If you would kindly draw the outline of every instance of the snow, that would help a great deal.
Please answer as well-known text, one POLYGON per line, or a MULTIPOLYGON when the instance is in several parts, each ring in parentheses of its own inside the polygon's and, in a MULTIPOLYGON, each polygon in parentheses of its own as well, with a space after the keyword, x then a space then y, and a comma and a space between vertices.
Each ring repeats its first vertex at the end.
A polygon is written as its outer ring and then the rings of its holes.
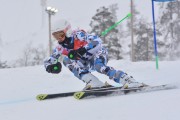
MULTIPOLYGON (((0 87, 0 120, 119 120, 117 119, 126 120, 131 120, 135 119, 142 120, 180 120, 179 110, 180 111, 180 88, 169 90, 160 91, 154 92, 133 94, 121 96, 105 97, 93 99, 77 100, 72 97, 61 98, 52 100, 41 101, 37 101, 35 98, 36 95, 42 93, 55 93, 72 91, 79 90, 83 88, 85 84, 76 78, 70 73, 68 69, 64 67, 61 73, 57 75, 50 74, 45 71, 43 66, 37 66, 33 67, 28 67, 4 69, 0 69, 1 82, 0 87)), ((180 84, 180 76, 179 71, 180 61, 164 62, 159 61, 159 70, 155 70, 155 62, 132 62, 123 60, 119 61, 114 60, 109 62, 109 65, 117 69, 121 69, 125 71, 139 81, 152 85, 167 84, 176 84, 179 88, 180 84)), ((111 81, 104 75, 94 72, 93 74, 99 77, 103 81, 107 81, 112 84, 117 86, 119 85, 111 81)))

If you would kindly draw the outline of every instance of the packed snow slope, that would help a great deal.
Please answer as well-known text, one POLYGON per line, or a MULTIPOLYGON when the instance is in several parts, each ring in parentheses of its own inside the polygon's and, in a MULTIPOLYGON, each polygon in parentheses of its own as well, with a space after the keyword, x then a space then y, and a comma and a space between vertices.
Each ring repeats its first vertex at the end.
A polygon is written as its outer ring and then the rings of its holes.
MULTIPOLYGON (((43 66, 37 66, 33 67, 18 68, 6 69, 0 69, 0 120, 180 120, 180 88, 175 89, 160 91, 146 93, 142 93, 119 96, 104 97, 92 99, 81 100, 77 100, 72 97, 60 98, 51 100, 41 101, 37 101, 35 98, 37 94, 44 93, 56 93, 80 90, 84 87, 85 84, 76 78, 70 73, 68 69, 64 67, 61 73, 57 75, 50 74, 45 71, 43 66)), ((168 84, 166 83, 175 84, 179 87, 180 85, 180 61, 166 62, 159 62, 159 70, 155 70, 155 62, 135 62, 133 63, 129 61, 117 61, 113 60, 108 64, 117 69, 121 69, 125 71, 129 74, 133 76, 137 80, 151 85, 168 84)), ((112 84, 118 86, 118 85, 111 81, 104 75, 94 72, 93 74, 99 77, 103 81, 107 81, 112 84)))

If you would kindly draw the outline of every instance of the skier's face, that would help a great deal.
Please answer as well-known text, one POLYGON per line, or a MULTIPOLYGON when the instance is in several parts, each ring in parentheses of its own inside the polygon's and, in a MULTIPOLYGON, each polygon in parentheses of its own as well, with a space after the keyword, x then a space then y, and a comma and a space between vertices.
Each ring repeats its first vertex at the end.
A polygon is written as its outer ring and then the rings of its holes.
POLYGON ((59 42, 63 42, 65 39, 65 33, 63 31, 60 31, 52 33, 53 37, 59 42))

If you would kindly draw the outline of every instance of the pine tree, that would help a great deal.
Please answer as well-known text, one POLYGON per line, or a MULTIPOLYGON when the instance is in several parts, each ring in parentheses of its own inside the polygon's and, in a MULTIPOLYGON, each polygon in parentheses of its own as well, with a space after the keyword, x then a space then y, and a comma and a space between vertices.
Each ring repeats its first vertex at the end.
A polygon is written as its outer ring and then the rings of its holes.
POLYGON ((6 61, 1 61, 0 59, 0 69, 5 68, 9 68, 6 61))
MULTIPOLYGON (((136 36, 137 43, 135 45, 135 60, 138 61, 148 61, 153 60, 155 59, 154 54, 154 37, 153 32, 152 25, 151 23, 147 23, 144 19, 141 19, 139 23, 139 28, 138 26, 136 33, 135 32, 136 36)), ((157 28, 156 32, 157 40, 157 44, 159 49, 159 53, 160 59, 163 55, 161 51, 161 49, 164 45, 164 43, 158 40, 160 39, 158 38, 161 34, 158 30, 157 28)))
MULTIPOLYGON (((133 23, 134 41, 134 56, 135 61, 145 61, 154 60, 154 38, 152 26, 152 23, 148 23, 147 20, 144 19, 137 10, 135 4, 133 7, 134 14, 133 17, 133 23)), ((156 28, 157 38, 157 43, 159 48, 162 48, 164 46, 163 42, 159 41, 159 37, 161 34, 158 29, 159 27, 156 28)), ((131 31, 131 23, 129 20, 127 25, 129 29, 129 31, 131 31)), ((159 52, 160 56, 162 56, 161 52, 159 52)), ((130 36, 130 32, 129 33, 130 36)))
POLYGON ((160 14, 161 12, 160 18, 161 30, 164 36, 163 40, 166 45, 166 47, 164 51, 165 54, 166 52, 166 58, 170 60, 174 60, 178 57, 180 57, 180 33, 179 35, 180 27, 180 1, 178 0, 179 1, 165 3, 161 3, 160 6, 160 14))
POLYGON ((2 46, 2 42, 1 33, 0 34, 0 46, 2 46))
MULTIPOLYGON (((117 22, 116 12, 115 12, 118 8, 117 9, 117 5, 113 4, 115 5, 111 5, 110 8, 102 7, 101 6, 98 10, 97 8, 97 13, 92 17, 92 21, 91 21, 90 25, 92 28, 92 29, 91 33, 95 33, 97 35, 101 35, 102 32, 108 28, 113 25, 117 22)), ((117 34, 118 33, 118 29, 114 28, 116 29, 113 29, 108 33, 104 36, 102 37, 101 38, 105 47, 108 48, 109 56, 110 59, 122 59, 121 55, 120 57, 121 49, 121 44, 119 42, 117 34)))
POLYGON ((43 46, 44 45, 40 45, 37 47, 33 47, 32 45, 32 41, 30 41, 29 44, 28 43, 22 52, 24 53, 22 53, 22 57, 17 60, 14 66, 14 67, 18 67, 25 66, 25 67, 27 66, 31 66, 43 64, 43 61, 46 55, 46 51, 43 46))

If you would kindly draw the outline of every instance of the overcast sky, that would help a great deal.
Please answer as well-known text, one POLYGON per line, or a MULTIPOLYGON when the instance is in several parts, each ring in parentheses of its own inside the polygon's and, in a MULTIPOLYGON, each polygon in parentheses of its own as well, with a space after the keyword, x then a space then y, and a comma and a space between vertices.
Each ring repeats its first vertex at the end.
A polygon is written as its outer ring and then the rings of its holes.
MULTIPOLYGON (((27 36, 28 34, 38 30, 41 28, 42 14, 41 16, 42 10, 40 3, 40 0, 0 0, 0 32, 2 36, 3 41, 9 42, 18 39, 23 37, 21 36, 27 36)), ((118 15, 118 19, 120 19, 127 15, 128 14, 130 10, 129 5, 130 7, 130 0, 47 0, 47 5, 52 6, 58 8, 59 12, 54 16, 53 15, 52 21, 54 21, 58 19, 64 18, 69 20, 74 28, 76 27, 80 27, 86 29, 90 29, 89 24, 92 16, 96 13, 96 9, 97 9, 101 6, 107 6, 114 3, 118 3, 119 7, 118 15)), ((149 20, 151 20, 151 0, 134 0, 137 7, 140 12, 143 16, 149 20)), ((44 18, 47 22, 47 16, 45 13, 44 18)))
MULTIPOLYGON (((3 47, 0 47, 0 58, 9 59, 9 54, 11 54, 11 59, 17 59, 20 55, 28 42, 32 41, 35 44, 43 44, 46 48, 48 45, 48 18, 47 14, 44 9, 41 5, 41 0, 0 0, 0 33, 3 45, 3 47), (13 55, 11 53, 13 49, 13 55)), ((52 22, 62 18, 69 20, 73 28, 77 28, 77 27, 81 28, 85 30, 89 30, 91 26, 89 26, 91 19, 96 13, 96 11, 99 7, 104 6, 108 7, 111 4, 118 3, 119 9, 117 13, 118 19, 119 20, 126 16, 130 11, 130 0, 47 0, 47 6, 51 6, 55 7, 59 10, 57 14, 52 17, 52 22)), ((152 21, 152 17, 151 0, 134 0, 138 10, 145 19, 150 22, 152 21)), ((156 8, 156 15, 158 15, 158 11, 156 8)))

